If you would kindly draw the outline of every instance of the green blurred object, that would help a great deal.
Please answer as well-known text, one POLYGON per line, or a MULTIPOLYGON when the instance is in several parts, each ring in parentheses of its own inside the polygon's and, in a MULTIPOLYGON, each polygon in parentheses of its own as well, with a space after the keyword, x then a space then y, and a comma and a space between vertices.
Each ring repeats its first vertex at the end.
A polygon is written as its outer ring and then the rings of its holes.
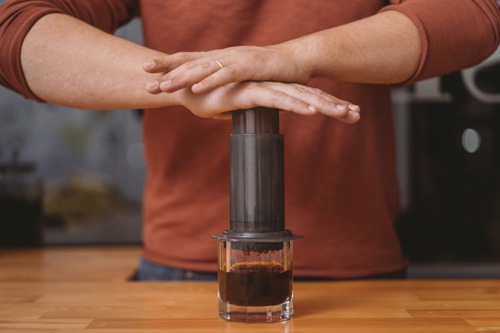
POLYGON ((81 125, 73 123, 67 123, 60 128, 60 134, 64 142, 66 142, 76 153, 82 154, 88 151, 90 147, 90 140, 89 135, 84 129, 81 125))
POLYGON ((79 175, 72 178, 62 185, 47 192, 44 198, 44 210, 47 215, 56 216, 64 220, 64 225, 70 229, 77 228, 92 223, 100 218, 111 214, 115 211, 120 208, 120 200, 115 190, 107 183, 97 178, 79 175))

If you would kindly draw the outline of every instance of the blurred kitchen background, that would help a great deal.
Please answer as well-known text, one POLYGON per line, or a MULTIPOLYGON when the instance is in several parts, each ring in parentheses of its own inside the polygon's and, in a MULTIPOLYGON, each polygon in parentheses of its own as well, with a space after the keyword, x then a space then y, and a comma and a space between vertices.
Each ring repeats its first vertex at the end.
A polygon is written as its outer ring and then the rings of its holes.
MULTIPOLYGON (((132 244, 141 244, 141 203, 146 169, 143 154, 140 111, 135 110, 120 110, 92 112, 65 108, 49 104, 40 104, 26 99, 0 86, 0 246, 47 245, 132 244), (14 211, 23 213, 19 221, 4 221, 5 217, 14 211)), ((137 43, 142 43, 140 20, 134 20, 118 31, 117 35, 137 43)))
MULTIPOLYGON (((500 50, 479 66, 439 78, 418 83, 409 88, 393 91, 394 110, 402 209, 397 225, 405 253, 412 259, 407 275, 411 278, 500 278, 500 50)), ((146 169, 143 154, 140 111, 122 110, 91 112, 35 103, 0 87, 0 246, 32 246, 141 244, 141 203, 146 169), (18 217, 15 222, 6 218, 15 211, 18 217)), ((117 32, 118 36, 142 44, 140 20, 136 19, 117 32)))

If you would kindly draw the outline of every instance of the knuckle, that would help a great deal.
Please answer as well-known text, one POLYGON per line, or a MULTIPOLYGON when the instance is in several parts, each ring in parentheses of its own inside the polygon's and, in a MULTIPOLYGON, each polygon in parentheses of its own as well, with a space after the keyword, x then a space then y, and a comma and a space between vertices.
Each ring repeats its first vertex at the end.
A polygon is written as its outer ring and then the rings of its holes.
POLYGON ((312 93, 313 93, 321 97, 329 96, 330 95, 326 93, 322 90, 318 88, 310 88, 312 93))
POLYGON ((220 86, 220 85, 217 80, 213 75, 211 75, 209 76, 203 80, 203 83, 209 86, 216 88, 220 86))
POLYGON ((276 90, 271 93, 271 104, 273 108, 277 108, 280 103, 281 105, 280 101, 281 103, 284 99, 285 94, 280 91, 279 91, 276 90))
POLYGON ((325 92, 318 88, 311 88, 313 92, 318 94, 321 95, 325 94, 325 92))
POLYGON ((183 81, 183 80, 185 76, 184 74, 180 74, 176 75, 174 78, 170 79, 174 82, 174 81, 177 82, 183 81))
POLYGON ((187 62, 183 65, 187 68, 185 69, 192 69, 196 67, 198 65, 193 61, 188 61, 190 62, 187 62))
MULTIPOLYGON (((315 95, 323 96, 325 95, 324 91, 321 90, 321 89, 313 87, 305 86, 306 89, 312 93, 317 94, 315 95)), ((326 95, 328 95, 327 93, 326 95)))
POLYGON ((158 80, 160 83, 171 79, 169 75, 167 74, 165 75, 164 75, 159 79, 158 80))
POLYGON ((339 112, 339 116, 343 118, 343 117, 347 117, 348 115, 348 111, 349 111, 347 107, 344 110, 340 111, 339 112))
POLYGON ((296 86, 295 89, 298 93, 304 95, 302 94, 306 94, 310 92, 305 88, 302 86, 296 86))
POLYGON ((230 67, 224 67, 224 68, 220 70, 224 70, 224 72, 225 76, 232 80, 234 80, 236 77, 236 70, 234 68, 230 67))
POLYGON ((284 94, 280 91, 276 90, 274 90, 271 95, 273 99, 279 100, 277 99, 282 99, 284 94))

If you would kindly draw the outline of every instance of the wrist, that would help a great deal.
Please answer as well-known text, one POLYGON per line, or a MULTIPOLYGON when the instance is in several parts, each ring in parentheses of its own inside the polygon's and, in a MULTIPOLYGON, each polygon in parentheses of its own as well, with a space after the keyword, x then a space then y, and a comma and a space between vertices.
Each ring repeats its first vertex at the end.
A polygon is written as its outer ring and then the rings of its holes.
POLYGON ((294 79, 286 82, 293 82, 303 84, 307 84, 309 80, 313 77, 313 74, 316 69, 315 67, 314 54, 311 54, 309 46, 312 42, 306 37, 275 45, 271 47, 280 53, 279 59, 281 63, 277 66, 286 66, 285 71, 293 74, 294 79))
POLYGON ((306 73, 308 81, 312 78, 320 76, 321 68, 321 64, 322 52, 324 52, 324 48, 322 46, 321 37, 317 34, 313 34, 289 42, 285 44, 288 49, 293 62, 303 71, 306 73))

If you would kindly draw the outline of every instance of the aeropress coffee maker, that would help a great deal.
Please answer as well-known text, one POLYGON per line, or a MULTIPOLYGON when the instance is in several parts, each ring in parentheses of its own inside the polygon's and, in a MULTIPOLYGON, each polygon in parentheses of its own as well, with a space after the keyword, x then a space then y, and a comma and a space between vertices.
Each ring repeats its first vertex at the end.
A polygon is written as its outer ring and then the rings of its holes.
POLYGON ((279 133, 279 110, 260 108, 232 111, 232 125, 233 133, 230 137, 230 229, 224 231, 222 235, 212 236, 218 240, 218 306, 219 316, 229 321, 254 322, 272 322, 288 320, 293 316, 292 240, 303 238, 284 228, 284 142, 283 135, 279 133))

